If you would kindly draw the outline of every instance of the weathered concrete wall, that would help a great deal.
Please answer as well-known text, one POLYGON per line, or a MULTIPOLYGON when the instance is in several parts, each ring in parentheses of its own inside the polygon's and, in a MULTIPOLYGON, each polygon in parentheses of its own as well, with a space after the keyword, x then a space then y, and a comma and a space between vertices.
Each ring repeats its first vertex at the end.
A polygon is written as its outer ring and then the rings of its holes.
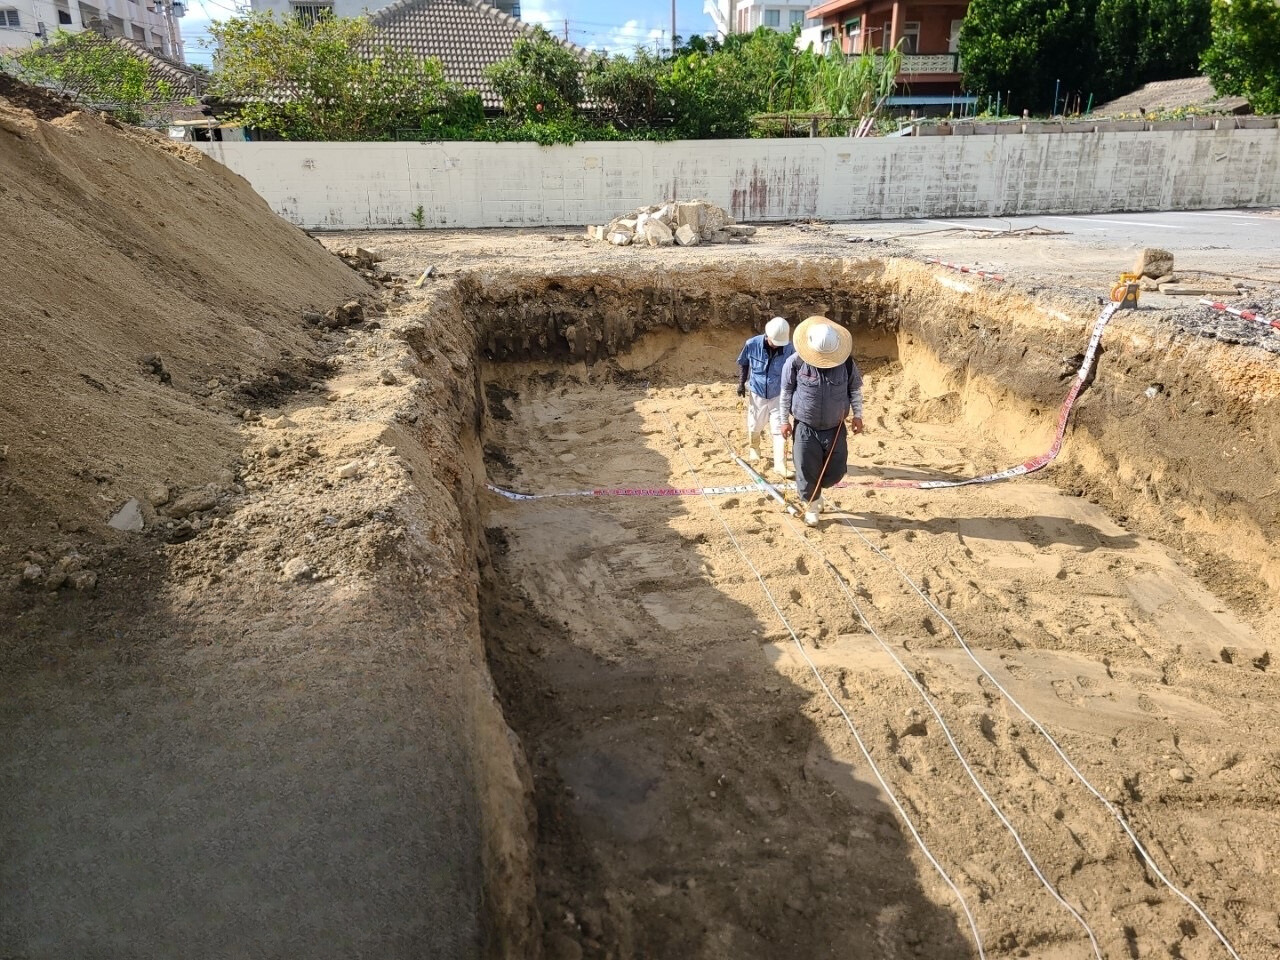
POLYGON ((727 208, 740 220, 763 221, 814 218, 841 220, 1218 208, 1280 204, 1280 132, 1273 121, 1254 120, 1255 128, 1072 132, 894 138, 581 143, 570 146, 480 143, 208 143, 199 146, 246 178, 284 218, 307 228, 411 227, 419 205, 427 227, 480 227, 574 225, 605 222, 629 208, 666 199, 704 197, 727 208))

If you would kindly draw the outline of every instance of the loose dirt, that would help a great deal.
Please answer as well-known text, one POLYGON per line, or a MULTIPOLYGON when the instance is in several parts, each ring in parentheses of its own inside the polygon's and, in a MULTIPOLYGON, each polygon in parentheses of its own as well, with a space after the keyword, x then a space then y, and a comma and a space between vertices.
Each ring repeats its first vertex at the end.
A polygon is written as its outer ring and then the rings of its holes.
MULTIPOLYGON (((312 239, 275 217, 244 181, 194 152, 22 94, 49 122, 0 98, 0 255, 9 267, 0 313, 0 725, 0 955, 8 957, 475 956, 520 926, 504 905, 528 874, 500 881, 507 833, 524 825, 522 788, 483 660, 478 630, 474 552, 458 532, 474 526, 466 450, 454 444, 433 464, 408 426, 418 417, 405 329, 375 289, 312 239), (332 331, 303 318, 362 300, 365 322, 332 331), (107 526, 131 501, 129 530, 107 526)), ((429 416, 460 435, 475 424, 473 380, 437 373, 429 416)), ((459 371, 468 371, 474 342, 455 330, 451 341, 459 371)))
POLYGON ((750 245, 612 256, 550 232, 341 236, 327 244, 380 246, 401 287, 435 265, 437 276, 399 295, 378 290, 270 213, 241 180, 174 146, 30 99, 48 121, 0 101, 0 248, 12 264, 0 367, 0 655, 2 659, 0 954, 17 956, 610 957, 976 957, 970 923, 905 826, 908 818, 970 907, 988 957, 1089 957, 1086 934, 1039 883, 956 759, 937 720, 852 605, 929 692, 964 756, 1054 886, 1091 924, 1105 957, 1225 957, 1210 929, 1142 863, 1114 820, 956 642, 952 621, 985 669, 1032 712, 1129 823, 1160 867, 1250 960, 1280 954, 1276 627, 1280 371, 1273 355, 1181 333, 1178 308, 1118 317, 1057 464, 1033 480, 944 492, 843 490, 820 531, 801 530, 762 495, 508 501, 484 491, 486 479, 526 491, 743 482, 727 451, 742 440, 731 365, 742 339, 771 316, 827 312, 853 327, 868 380, 868 434, 854 442, 852 478, 958 476, 1004 467, 1044 448, 1094 312, 1094 277, 1051 262, 996 291, 921 265, 903 241, 853 245, 825 225, 762 230, 750 245), (792 641, 783 617, 862 736, 900 812, 792 641), (366 320, 336 329, 303 316, 361 299, 366 320), (142 530, 106 525, 133 499, 142 530))

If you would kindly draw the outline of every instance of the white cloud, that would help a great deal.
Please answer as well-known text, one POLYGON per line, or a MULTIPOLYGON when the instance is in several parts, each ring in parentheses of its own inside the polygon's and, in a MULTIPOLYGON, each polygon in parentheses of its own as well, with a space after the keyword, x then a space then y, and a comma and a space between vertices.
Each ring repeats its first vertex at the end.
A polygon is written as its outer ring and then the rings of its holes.
POLYGON ((520 19, 528 23, 540 25, 556 35, 560 35, 566 19, 564 12, 548 7, 543 0, 521 0, 520 19))
POLYGON ((663 48, 670 42, 662 28, 648 28, 646 21, 631 19, 619 27, 610 28, 595 35, 584 45, 591 49, 600 50, 608 50, 611 54, 616 53, 630 54, 640 47, 663 48))

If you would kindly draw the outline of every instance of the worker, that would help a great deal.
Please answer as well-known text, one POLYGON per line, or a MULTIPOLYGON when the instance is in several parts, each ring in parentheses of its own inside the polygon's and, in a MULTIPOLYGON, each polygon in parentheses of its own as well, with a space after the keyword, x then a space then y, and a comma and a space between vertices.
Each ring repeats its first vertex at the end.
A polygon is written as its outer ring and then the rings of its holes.
POLYGON ((852 335, 847 329, 824 317, 812 315, 797 326, 794 337, 794 353, 783 368, 780 403, 783 436, 792 437, 798 495, 805 506, 803 519, 808 526, 817 526, 825 506, 821 491, 837 484, 846 475, 848 455, 847 433, 860 434, 863 430, 862 374, 852 355, 852 335), (844 422, 847 414, 849 418, 847 431, 844 422))
POLYGON ((738 357, 740 373, 737 395, 747 398, 746 418, 748 442, 746 457, 753 462, 761 458, 757 437, 767 431, 773 438, 774 469, 784 480, 793 477, 787 461, 779 407, 783 366, 793 354, 789 323, 782 317, 774 317, 766 325, 765 333, 748 339, 738 357))

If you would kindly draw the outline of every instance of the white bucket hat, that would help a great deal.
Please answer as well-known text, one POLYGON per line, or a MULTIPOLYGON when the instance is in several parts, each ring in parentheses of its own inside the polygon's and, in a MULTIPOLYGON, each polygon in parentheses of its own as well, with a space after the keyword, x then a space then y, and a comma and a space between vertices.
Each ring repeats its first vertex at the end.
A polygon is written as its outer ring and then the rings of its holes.
POLYGON ((825 317, 811 316, 802 321, 795 330, 795 349, 803 361, 815 367, 826 369, 833 368, 845 362, 852 354, 852 335, 847 329, 825 317))
POLYGON ((788 322, 782 317, 774 317, 766 324, 765 333, 768 339, 774 344, 780 346, 785 345, 790 342, 790 328, 788 322))

